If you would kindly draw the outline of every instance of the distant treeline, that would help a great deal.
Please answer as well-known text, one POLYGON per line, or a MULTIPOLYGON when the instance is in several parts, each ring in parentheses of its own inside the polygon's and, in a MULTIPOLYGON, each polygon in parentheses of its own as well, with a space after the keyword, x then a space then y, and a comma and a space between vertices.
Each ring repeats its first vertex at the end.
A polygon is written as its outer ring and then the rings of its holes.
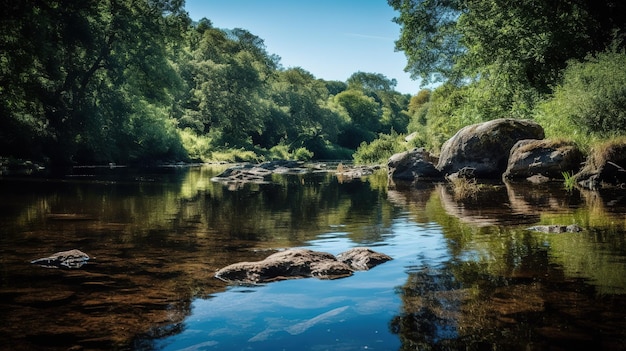
POLYGON ((401 33, 396 45, 408 58, 407 72, 438 88, 408 95, 395 92, 396 81, 378 73, 356 72, 344 82, 320 80, 302 68, 282 68, 279 57, 266 51, 263 40, 244 29, 217 29, 206 18, 194 24, 184 10, 184 0, 26 0, 16 1, 0 0, 3 10, 0 22, 0 156, 50 160, 55 164, 144 163, 203 160, 257 160, 277 158, 354 159, 358 162, 379 162, 393 153, 420 145, 436 153, 443 142, 465 125, 502 117, 535 119, 545 127, 547 136, 573 139, 586 149, 594 141, 626 134, 626 1, 571 0, 542 1, 462 0, 429 1, 387 0, 397 12, 401 33))
POLYGON ((410 96, 395 91, 396 80, 374 73, 355 72, 346 82, 320 80, 301 68, 282 68, 279 57, 267 52, 262 39, 243 29, 217 29, 207 18, 193 24, 184 10, 184 2, 175 0, 88 0, 82 1, 25 0, 21 1, 2 1, 3 12, 0 29, 0 156, 40 159, 48 159, 56 164, 141 163, 222 159, 227 160, 279 158, 348 159, 362 142, 372 142, 380 133, 405 132, 409 121, 406 111, 410 96))

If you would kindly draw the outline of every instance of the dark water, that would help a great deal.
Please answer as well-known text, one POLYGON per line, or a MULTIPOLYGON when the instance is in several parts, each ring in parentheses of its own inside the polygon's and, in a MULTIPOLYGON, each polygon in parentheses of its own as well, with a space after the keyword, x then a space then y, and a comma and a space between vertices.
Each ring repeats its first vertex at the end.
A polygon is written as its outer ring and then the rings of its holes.
POLYGON ((274 177, 272 184, 231 187, 209 181, 221 168, 208 166, 193 168, 162 168, 140 174, 128 169, 82 169, 73 176, 53 180, 0 178, 0 350, 512 350, 626 350, 626 190, 600 192, 565 191, 559 186, 488 185, 475 200, 457 201, 444 184, 400 184, 389 188, 384 173, 351 182, 325 173, 274 177), (368 246, 395 258, 373 269, 339 280, 302 279, 257 286, 231 286, 212 277, 216 270, 233 262, 259 260, 281 248, 306 247, 336 254, 354 246, 368 246), (30 260, 75 247, 95 257, 79 270, 47 269, 29 264, 30 260), (586 228, 582 233, 546 234, 525 230, 533 224, 574 224, 586 228))

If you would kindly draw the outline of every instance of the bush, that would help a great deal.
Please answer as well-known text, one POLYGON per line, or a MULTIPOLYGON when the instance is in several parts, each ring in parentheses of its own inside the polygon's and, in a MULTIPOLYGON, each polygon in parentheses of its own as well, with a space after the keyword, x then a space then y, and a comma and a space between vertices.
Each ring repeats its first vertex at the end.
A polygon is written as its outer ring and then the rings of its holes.
POLYGON ((189 156, 193 161, 207 161, 211 160, 211 152, 210 150, 211 140, 208 136, 200 135, 196 134, 193 130, 189 128, 185 128, 184 130, 178 130, 184 147, 186 149, 189 156))
POLYGON ((402 152, 407 150, 407 144, 404 140, 402 135, 392 132, 392 134, 380 134, 379 137, 370 143, 363 142, 356 151, 353 156, 354 162, 358 164, 375 164, 386 163, 391 156, 396 153, 402 152))
POLYGON ((282 143, 273 147, 269 151, 269 157, 272 159, 289 160, 293 159, 302 161, 306 161, 310 160, 314 156, 312 152, 303 147, 298 148, 295 150, 290 151, 289 146, 282 143))
POLYGON ((588 146, 591 138, 605 138, 626 133, 626 65, 626 53, 606 52, 593 57, 589 57, 583 62, 572 61, 564 71, 562 84, 555 89, 552 98, 539 105, 535 113, 535 119, 544 126, 547 134, 551 137, 556 136, 569 137, 583 144, 582 147, 588 146))

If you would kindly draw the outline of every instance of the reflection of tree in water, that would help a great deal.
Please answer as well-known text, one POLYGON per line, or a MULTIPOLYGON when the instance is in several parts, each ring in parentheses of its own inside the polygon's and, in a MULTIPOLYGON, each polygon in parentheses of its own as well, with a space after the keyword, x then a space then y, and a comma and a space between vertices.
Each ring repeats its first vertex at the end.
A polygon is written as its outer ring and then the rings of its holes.
POLYGON ((561 267, 550 263, 546 250, 535 248, 528 251, 521 264, 516 265, 515 269, 502 272, 492 272, 487 262, 452 260, 439 267, 425 267, 410 272, 406 283, 397 289, 402 298, 403 312, 390 321, 390 330, 399 336, 402 343, 401 350, 521 350, 586 349, 623 350, 626 345, 626 322, 623 318, 623 305, 626 297, 619 295, 599 295, 594 287, 582 279, 569 279, 564 275, 561 267))
POLYGON ((416 349, 421 350, 437 349, 436 345, 444 344, 458 336, 458 327, 457 322, 459 309, 461 302, 457 294, 463 294, 459 284, 451 273, 427 268, 410 274, 406 284, 398 289, 404 303, 405 314, 395 317, 391 322, 391 328, 392 332, 400 335, 403 345, 402 350, 416 349))

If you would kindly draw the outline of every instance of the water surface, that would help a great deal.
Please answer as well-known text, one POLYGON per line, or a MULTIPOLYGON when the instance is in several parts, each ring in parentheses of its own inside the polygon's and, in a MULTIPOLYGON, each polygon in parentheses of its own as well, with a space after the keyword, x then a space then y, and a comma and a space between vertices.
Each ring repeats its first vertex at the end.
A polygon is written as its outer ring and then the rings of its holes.
POLYGON ((110 350, 486 350, 552 350, 580 348, 626 350, 626 202, 623 191, 567 192, 557 184, 538 186, 499 184, 486 186, 477 198, 459 202, 444 184, 398 184, 388 188, 385 174, 350 181, 325 173, 274 177, 271 184, 231 186, 210 182, 221 167, 163 168, 138 172, 125 168, 75 170, 73 175, 54 179, 0 179, 0 312, 4 317, 0 330, 0 350, 110 350), (255 286, 231 286, 212 277, 216 270, 233 262, 259 260, 281 248, 304 247, 336 254, 354 246, 367 246, 392 256, 394 260, 348 278, 335 280, 300 279, 255 286), (95 257, 79 270, 47 269, 28 264, 31 260, 75 247, 95 257), (533 224, 574 224, 586 228, 582 233, 546 234, 525 230, 533 224))

